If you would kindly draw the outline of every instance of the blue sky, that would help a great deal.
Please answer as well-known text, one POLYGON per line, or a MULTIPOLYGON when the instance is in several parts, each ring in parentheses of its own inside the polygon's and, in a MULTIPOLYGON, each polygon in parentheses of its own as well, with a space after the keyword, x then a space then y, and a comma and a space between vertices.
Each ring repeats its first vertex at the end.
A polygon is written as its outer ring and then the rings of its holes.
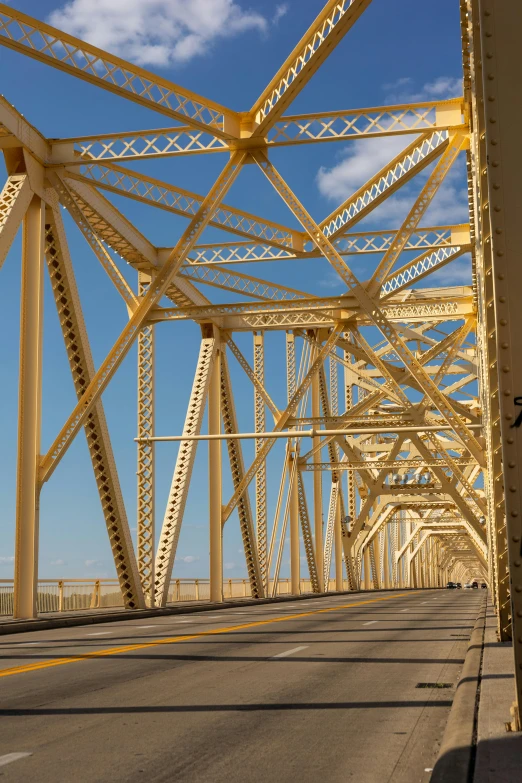
MULTIPOLYGON (((76 0, 66 6, 53 0, 18 0, 10 5, 37 18, 65 23, 71 31, 88 35, 92 41, 238 111, 248 109, 323 6, 316 0, 260 1, 202 0, 76 0)), ((458 95, 461 75, 459 13, 457 0, 439 0, 437 7, 414 0, 375 0, 297 99, 289 113, 336 110, 458 95)), ((167 118, 0 46, 1 93, 48 138, 170 126, 167 118)), ((114 571, 85 441, 80 434, 41 495, 41 576, 112 576, 114 571)), ((283 148, 273 151, 272 160, 317 221, 323 218, 363 181, 411 141, 412 136, 392 139, 283 148)), ((0 274, 0 346, 3 374, 0 401, 3 447, 0 454, 1 502, 0 579, 11 576, 14 535, 20 248, 18 237, 0 274)), ((180 434, 198 351, 199 326, 162 324, 157 330, 157 434, 180 434)), ((121 301, 72 222, 64 216, 95 361, 99 365, 124 325, 127 314, 121 301)), ((131 527, 135 527, 136 350, 130 353, 103 397, 131 527)), ((76 400, 48 284, 45 299, 43 446, 46 450, 76 400)), ((179 577, 208 575, 207 498, 207 446, 200 445, 174 570, 179 577)), ((134 163, 135 168, 199 193, 207 191, 226 161, 222 154, 134 163)), ((247 166, 227 197, 228 203, 298 227, 256 167, 247 166)), ((244 270, 313 292, 335 294, 343 290, 324 262, 315 259, 296 268, 292 263, 253 265, 244 270)), ((185 219, 115 196, 113 201, 155 245, 173 245, 186 223, 185 219)), ((424 221, 424 225, 466 222, 464 163, 459 160, 424 221)), ((396 227, 407 212, 424 178, 420 177, 364 223, 367 228, 396 227)), ((267 387, 280 408, 284 408, 284 335, 269 334, 266 339, 274 351, 267 368, 267 387)), ((157 524, 160 528, 177 448, 171 444, 157 446, 157 524)), ((225 576, 246 576, 236 514, 225 525, 225 576)), ((234 384, 241 427, 252 430, 252 397, 249 381, 234 369, 234 384)), ((456 262, 427 280, 424 285, 468 282, 467 260, 456 262)), ((273 514, 283 451, 279 444, 269 462, 269 508, 273 514)), ((240 335, 237 342, 250 358, 251 338, 240 335)), ((356 261, 352 268, 364 279, 368 260, 356 261)), ((232 301, 232 295, 213 292, 215 301, 232 301)), ((253 456, 252 443, 244 446, 246 464, 253 456)), ((224 501, 231 494, 229 475, 225 476, 224 501)), ((204 238, 217 241, 218 233, 209 231, 204 238)), ((328 501, 327 476, 324 495, 328 501)))

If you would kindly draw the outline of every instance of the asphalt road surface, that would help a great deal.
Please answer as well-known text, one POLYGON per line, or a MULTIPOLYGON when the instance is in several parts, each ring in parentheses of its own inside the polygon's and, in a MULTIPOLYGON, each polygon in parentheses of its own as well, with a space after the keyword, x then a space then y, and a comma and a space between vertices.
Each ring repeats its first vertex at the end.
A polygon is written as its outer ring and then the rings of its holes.
POLYGON ((0 781, 47 783, 124 783, 165 781, 171 783, 347 783, 416 783, 430 778, 469 638, 483 596, 475 591, 418 590, 348 595, 136 620, 0 636, 0 781), (446 683, 452 688, 417 688, 418 683, 446 683))

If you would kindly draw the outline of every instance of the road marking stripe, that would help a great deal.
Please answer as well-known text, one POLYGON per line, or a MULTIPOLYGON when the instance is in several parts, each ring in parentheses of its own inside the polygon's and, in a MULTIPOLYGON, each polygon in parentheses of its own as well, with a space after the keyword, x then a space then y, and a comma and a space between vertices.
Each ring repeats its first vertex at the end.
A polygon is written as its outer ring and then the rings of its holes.
POLYGON ((45 642, 27 642, 23 643, 19 643, 18 647, 19 646, 32 646, 41 644, 45 644, 45 642))
POLYGON ((295 653, 308 648, 308 646, 300 646, 295 648, 294 648, 278 654, 274 656, 271 657, 271 659, 281 658, 289 656, 295 653))
POLYGON ((399 611, 404 612, 406 612, 410 610, 407 608, 399 611))
POLYGON ((110 631, 105 631, 107 632, 96 632, 88 634, 86 635, 89 636, 97 636, 110 635, 114 632, 110 631))
POLYGON ((417 593, 407 592, 407 593, 370 599, 342 605, 336 607, 313 610, 294 615, 278 617, 246 623, 239 625, 222 628, 215 628, 194 633, 190 635, 170 637, 135 644, 95 651, 72 657, 57 659, 0 670, 0 677, 9 676, 73 663, 77 663, 91 659, 105 657, 146 649, 157 646, 185 642, 209 636, 225 634, 249 628, 257 627, 280 622, 287 622, 293 619, 301 619, 308 616, 351 608, 357 608, 364 605, 406 597, 410 597, 417 593))
POLYGON ((32 755, 32 753, 28 752, 16 752, 12 753, 0 756, 0 766, 4 766, 15 761, 32 755))
POLYGON ((378 622, 377 620, 373 620, 375 621, 371 621, 363 623, 362 625, 366 626, 374 624, 378 622))
POLYGON ((145 626, 135 626, 131 627, 131 629, 132 631, 132 628, 143 629, 148 629, 155 628, 158 626, 152 625, 147 625, 145 626))

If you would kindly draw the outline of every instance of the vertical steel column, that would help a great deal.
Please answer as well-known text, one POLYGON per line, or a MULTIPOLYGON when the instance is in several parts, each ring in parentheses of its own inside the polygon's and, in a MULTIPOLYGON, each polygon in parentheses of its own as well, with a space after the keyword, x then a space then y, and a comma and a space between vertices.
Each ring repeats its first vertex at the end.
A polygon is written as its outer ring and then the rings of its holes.
POLYGON ((364 570, 364 589, 368 590, 371 589, 371 572, 370 553, 367 545, 364 550, 363 558, 364 570))
POLYGON ((522 118, 522 94, 518 86, 522 83, 522 54, 520 48, 520 31, 522 27, 522 4, 517 0, 479 0, 479 19, 473 19, 479 30, 482 50, 482 83, 484 94, 483 108, 485 119, 487 190, 480 196, 487 203, 490 219, 489 234, 483 236, 483 242, 491 245, 493 293, 496 323, 501 444, 510 582, 511 617, 515 672, 516 700, 514 706, 515 729, 521 729, 520 708, 522 701, 522 500, 522 360, 520 348, 520 337, 522 330, 522 234, 520 228, 522 209, 522 149, 520 143, 520 125, 522 118))
MULTIPOLYGON (((137 554, 139 575, 146 604, 152 608, 155 604, 155 507, 154 476, 154 443, 138 442, 137 459, 137 554)), ((138 338, 138 437, 142 438, 154 436, 154 325, 145 325, 140 331, 138 338)), ((146 292, 150 283, 150 277, 139 271, 138 276, 138 295, 143 296, 146 292)))
MULTIPOLYGON (((267 517, 266 494, 266 460, 264 460, 259 467, 255 477, 256 519, 256 530, 257 546, 260 572, 265 591, 267 595, 268 585, 267 560, 267 517)), ((254 374, 261 384, 264 385, 264 333, 254 333, 254 374)), ((265 401, 255 385, 254 388, 254 400, 255 432, 262 432, 266 430, 265 401)), ((256 455, 264 444, 263 440, 255 440, 255 451, 256 455)))
POLYGON ((390 571, 389 548, 389 523, 385 523, 383 532, 384 542, 383 561, 384 579, 384 584, 383 586, 386 590, 390 588, 390 571))
POLYGON ((291 592, 294 596, 300 593, 300 552, 299 529, 299 511, 298 488, 298 467, 296 462, 297 456, 296 451, 289 453, 289 488, 290 496, 289 500, 290 512, 290 561, 291 583, 291 592))
POLYGON ((380 581, 380 555, 378 543, 378 537, 375 537, 370 545, 371 547, 370 554, 371 560, 373 563, 373 588, 378 590, 381 586, 380 581))
POLYGON ((487 194, 488 171, 486 164, 486 124, 484 115, 483 68, 480 35, 473 34, 478 22, 478 4, 476 0, 461 0, 461 17, 464 76, 464 97, 469 106, 472 133, 468 164, 468 181, 470 185, 470 223, 474 253, 477 308, 477 340, 479 363, 479 392, 481 399, 487 465, 484 475, 487 505, 486 528, 488 536, 488 554, 491 590, 497 614, 499 637, 504 640, 511 638, 510 599, 501 445, 498 366, 500 358, 497 353, 496 330, 496 306, 492 268, 492 243, 483 239, 491 235, 491 218, 487 194))
MULTIPOLYGON (((342 591, 344 587, 343 582, 343 547, 342 538, 341 515, 341 510, 340 495, 336 507, 334 530, 334 542, 335 564, 335 591, 342 591)), ((341 481, 339 478, 339 494, 341 490, 341 481)))
POLYGON ((39 540, 39 504, 40 484, 38 478, 38 467, 40 452, 43 307, 44 223, 44 211, 41 199, 35 195, 27 208, 23 225, 20 348, 18 442, 16 504, 16 527, 14 593, 14 617, 22 620, 37 617, 38 544, 39 540))
MULTIPOLYGON (((223 599, 223 563, 222 540, 222 440, 209 440, 209 529, 210 551, 210 601, 220 603, 223 599)), ((221 352, 218 348, 213 364, 208 393, 208 426, 209 434, 220 434, 221 430, 221 352)))
MULTIPOLYGON (((316 468, 313 472, 314 527, 315 549, 316 562, 320 592, 324 592, 325 588, 324 575, 324 558, 322 492, 322 472, 316 468)), ((313 377, 311 383, 311 391, 312 417, 319 417, 321 413, 320 406, 320 394, 319 373, 317 372, 313 377)), ((313 456, 313 464, 318 465, 321 461, 321 451, 317 450, 313 456)), ((312 437, 312 445, 315 449, 320 444, 320 437, 312 437)), ((317 354, 318 350, 315 346, 313 349, 313 355, 314 361, 317 354)))

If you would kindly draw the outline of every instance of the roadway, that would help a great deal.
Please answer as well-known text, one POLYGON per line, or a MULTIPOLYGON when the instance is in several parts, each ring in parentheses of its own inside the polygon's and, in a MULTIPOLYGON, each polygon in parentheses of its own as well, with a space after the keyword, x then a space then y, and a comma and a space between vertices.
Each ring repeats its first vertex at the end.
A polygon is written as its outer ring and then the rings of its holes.
POLYGON ((72 783, 125 783, 165 781, 171 783, 259 783, 272 780, 282 783, 382 783, 414 783, 430 779, 467 644, 483 595, 475 590, 428 590, 346 595, 280 603, 34 632, 0 637, 0 776, 5 782, 72 783), (417 683, 447 683, 452 688, 417 688, 417 683))

